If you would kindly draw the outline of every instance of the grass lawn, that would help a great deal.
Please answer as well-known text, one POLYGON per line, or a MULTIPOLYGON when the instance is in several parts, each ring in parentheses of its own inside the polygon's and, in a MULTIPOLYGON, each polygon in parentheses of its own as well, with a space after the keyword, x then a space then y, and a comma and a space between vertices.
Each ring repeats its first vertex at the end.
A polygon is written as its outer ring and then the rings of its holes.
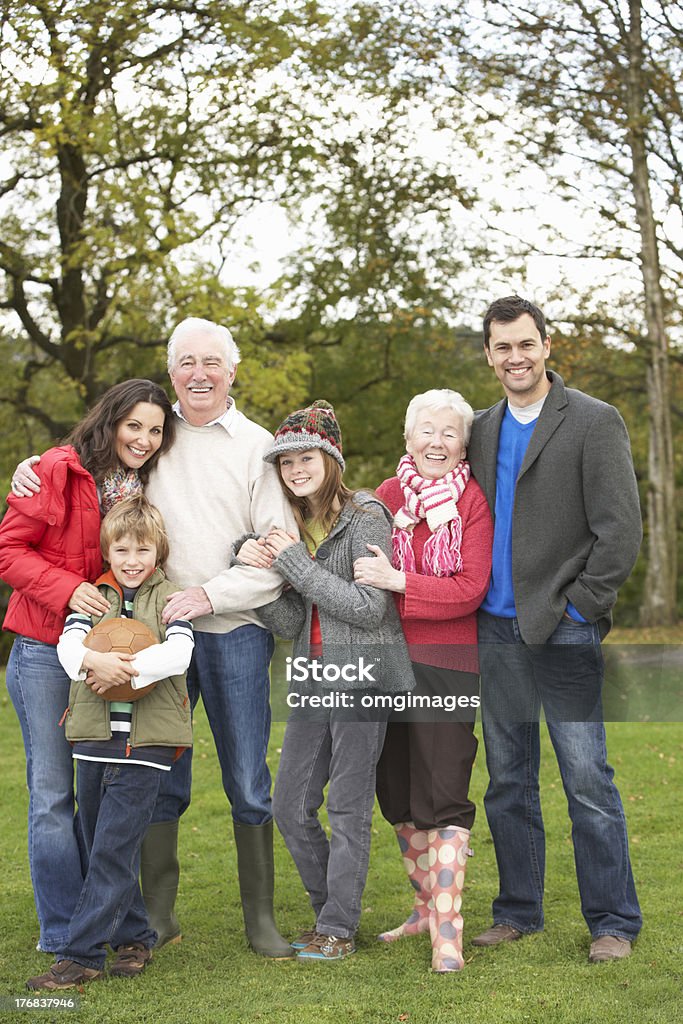
MULTIPOLYGON (((106 1022, 110 1024, 248 1022, 268 1024, 389 1024, 396 1021, 411 1024, 555 1024, 615 1024, 683 1021, 683 874, 681 786, 683 779, 683 723, 613 723, 608 728, 609 751, 628 816, 634 872, 645 919, 644 932, 628 961, 595 966, 587 964, 589 937, 579 909, 565 799, 549 744, 544 737, 542 788, 548 843, 545 932, 498 950, 475 950, 468 941, 490 923, 490 903, 497 889, 494 855, 482 808, 486 776, 482 749, 475 768, 473 794, 480 810, 473 838, 475 854, 469 865, 464 904, 466 970, 455 975, 431 976, 429 937, 421 936, 387 946, 374 941, 377 932, 400 923, 412 903, 392 830, 376 813, 370 871, 356 955, 347 962, 326 964, 266 961, 249 952, 243 937, 235 865, 235 848, 212 740, 203 711, 197 709, 194 797, 181 829, 182 880, 178 906, 185 937, 181 945, 163 948, 143 977, 134 981, 110 979, 84 989, 77 1012, 29 1011, 23 1019, 106 1022)), ((37 930, 26 854, 24 759, 18 724, 5 692, 0 700, 0 737, 3 767, 1 852, 3 868, 1 880, 0 996, 25 995, 25 978, 50 966, 50 957, 34 952, 37 930)), ((312 924, 307 899, 280 838, 276 838, 276 910, 282 931, 292 936, 312 924)), ((274 727, 269 764, 275 773, 283 728, 279 722, 274 727)), ((0 1012, 0 1020, 18 1020, 16 1013, 0 1012)))

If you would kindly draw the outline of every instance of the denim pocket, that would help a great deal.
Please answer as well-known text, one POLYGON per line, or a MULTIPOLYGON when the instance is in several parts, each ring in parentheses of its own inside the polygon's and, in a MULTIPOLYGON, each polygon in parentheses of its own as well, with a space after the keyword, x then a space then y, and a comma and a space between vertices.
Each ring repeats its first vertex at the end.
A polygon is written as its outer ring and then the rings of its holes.
POLYGON ((560 645, 575 644, 599 644, 599 638, 596 625, 588 622, 578 622, 568 617, 563 615, 554 631, 548 639, 547 643, 560 645))

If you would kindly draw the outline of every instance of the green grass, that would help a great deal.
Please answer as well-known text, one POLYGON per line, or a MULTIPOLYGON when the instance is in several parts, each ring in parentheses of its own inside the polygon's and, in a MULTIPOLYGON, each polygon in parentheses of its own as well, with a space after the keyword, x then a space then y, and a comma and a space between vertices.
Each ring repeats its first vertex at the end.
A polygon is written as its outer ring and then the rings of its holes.
MULTIPOLYGON (((388 946, 375 942, 375 934, 402 921, 411 902, 392 830, 376 813, 370 871, 355 958, 330 965, 266 961, 248 951, 242 932, 232 832, 210 732, 202 711, 197 711, 194 798, 181 827, 182 880, 178 906, 185 937, 181 945, 162 949, 145 975, 133 981, 111 979, 85 988, 78 1012, 29 1011, 22 1019, 13 1013, 0 1014, 0 1020, 106 1021, 110 1024, 248 1022, 268 1024, 387 1024, 403 1021, 409 1024, 556 1024, 622 1024, 626 1021, 669 1024, 683 1020, 681 985, 683 978, 683 853, 681 849, 681 793, 683 757, 683 724, 613 724, 608 727, 609 750, 629 818, 633 864, 646 926, 630 960, 591 967, 586 961, 589 937, 579 909, 566 807, 555 761, 544 738, 542 787, 548 842, 545 932, 499 950, 475 950, 468 941, 490 923, 490 902, 497 888, 493 850, 481 806, 486 779, 483 755, 477 761, 472 792, 480 809, 473 839, 476 856, 470 861, 464 902, 466 970, 456 975, 431 976, 429 938, 423 935, 388 946)), ((26 857, 24 759, 18 724, 7 697, 0 701, 0 736, 3 768, 0 896, 2 909, 0 952, 0 995, 24 995, 25 978, 48 967, 51 959, 34 951, 37 929, 26 857)), ((282 930, 290 936, 311 925, 311 914, 295 870, 278 836, 276 910, 282 930)), ((275 772, 283 725, 275 724, 269 764, 275 772)))

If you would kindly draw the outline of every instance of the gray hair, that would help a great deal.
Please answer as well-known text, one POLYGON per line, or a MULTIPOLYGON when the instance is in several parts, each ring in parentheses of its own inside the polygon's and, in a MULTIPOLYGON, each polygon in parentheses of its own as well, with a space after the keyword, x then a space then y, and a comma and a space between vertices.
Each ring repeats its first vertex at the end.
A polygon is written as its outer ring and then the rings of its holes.
POLYGON ((463 424, 463 439, 465 447, 469 442, 474 415, 472 407, 466 402, 460 393, 449 389, 432 389, 412 397, 406 411, 404 430, 404 436, 407 441, 414 432, 418 417, 424 410, 437 411, 449 409, 461 417, 463 424))
POLYGON ((188 317, 176 326, 169 339, 167 350, 167 365, 169 372, 175 365, 177 358, 178 343, 200 334, 209 336, 221 346, 227 358, 228 370, 232 371, 240 361, 240 353, 230 331, 225 327, 206 319, 195 317, 188 317))

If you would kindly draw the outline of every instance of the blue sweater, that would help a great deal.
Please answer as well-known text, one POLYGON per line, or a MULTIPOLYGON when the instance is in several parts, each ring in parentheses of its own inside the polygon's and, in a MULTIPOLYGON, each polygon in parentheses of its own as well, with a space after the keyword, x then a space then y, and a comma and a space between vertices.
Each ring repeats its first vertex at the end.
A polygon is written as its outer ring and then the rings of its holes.
MULTIPOLYGON (((506 618, 516 618, 516 611, 512 575, 512 522, 516 482, 529 443, 538 418, 527 423, 519 423, 507 407, 502 421, 499 436, 496 473, 496 489, 493 552, 491 581, 487 595, 482 603, 481 608, 490 614, 506 618)), ((576 608, 568 601, 567 612, 576 621, 586 621, 576 608)))

